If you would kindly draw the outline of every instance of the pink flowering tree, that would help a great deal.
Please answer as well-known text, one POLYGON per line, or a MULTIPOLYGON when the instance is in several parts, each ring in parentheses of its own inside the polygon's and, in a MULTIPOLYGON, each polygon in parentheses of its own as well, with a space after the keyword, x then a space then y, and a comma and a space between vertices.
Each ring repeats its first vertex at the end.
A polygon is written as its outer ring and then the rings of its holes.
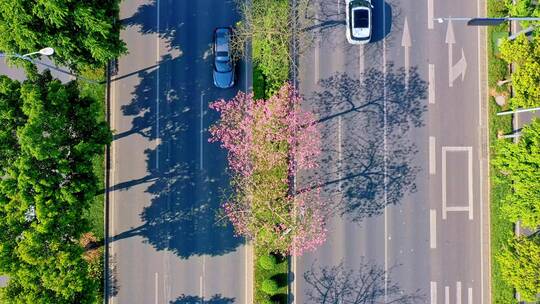
POLYGON ((219 142, 228 152, 228 163, 232 174, 231 183, 234 194, 223 205, 224 212, 234 226, 236 233, 249 238, 258 246, 268 251, 299 255, 306 251, 315 249, 325 241, 326 233, 324 207, 318 190, 305 190, 297 191, 291 188, 292 177, 299 172, 316 168, 320 150, 320 134, 317 129, 315 115, 300 108, 301 99, 290 84, 285 84, 275 95, 266 100, 254 100, 253 95, 240 92, 230 101, 220 100, 211 103, 210 108, 220 112, 220 120, 210 128, 211 137, 209 142, 219 142))

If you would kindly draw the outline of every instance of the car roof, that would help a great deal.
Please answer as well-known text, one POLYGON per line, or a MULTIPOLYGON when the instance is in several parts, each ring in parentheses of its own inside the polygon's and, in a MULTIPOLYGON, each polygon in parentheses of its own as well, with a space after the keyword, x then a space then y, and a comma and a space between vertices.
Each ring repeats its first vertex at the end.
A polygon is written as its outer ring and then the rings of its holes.
POLYGON ((363 0, 353 0, 349 2, 349 7, 371 7, 371 1, 363 0))
POLYGON ((219 52, 228 52, 229 50, 229 42, 231 30, 228 28, 218 28, 215 30, 216 40, 215 42, 216 46, 216 51, 219 52))

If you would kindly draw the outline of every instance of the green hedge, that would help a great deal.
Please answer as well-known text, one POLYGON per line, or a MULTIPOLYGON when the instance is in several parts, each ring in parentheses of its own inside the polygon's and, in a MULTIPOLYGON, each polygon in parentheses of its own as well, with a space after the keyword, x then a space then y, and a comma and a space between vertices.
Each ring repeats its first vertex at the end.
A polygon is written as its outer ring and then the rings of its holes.
POLYGON ((288 265, 287 258, 270 254, 259 248, 255 248, 255 279, 254 286, 255 290, 254 295, 254 303, 274 303, 285 304, 287 297, 287 283, 288 265), (276 261, 275 267, 272 269, 266 269, 260 264, 265 264, 260 260, 272 260, 276 261), (267 257, 271 255, 271 259, 267 257))
MULTIPOLYGON (((508 244, 508 240, 513 236, 513 223, 509 222, 504 216, 501 211, 502 200, 507 192, 512 190, 508 184, 495 182, 500 173, 490 167, 490 213, 491 235, 491 273, 492 295, 492 303, 515 303, 513 288, 503 281, 501 275, 500 266, 495 258, 502 248, 508 244)), ((497 57, 497 47, 496 43, 498 38, 504 36, 508 35, 508 25, 507 23, 497 26, 488 27, 488 80, 490 91, 494 91, 505 94, 509 93, 509 89, 506 85, 501 87, 497 86, 497 81, 509 78, 508 65, 501 59, 497 57)), ((506 134, 512 132, 512 121, 510 116, 496 116, 497 112, 505 110, 496 104, 494 98, 490 96, 489 103, 489 115, 490 147, 492 157, 496 152, 494 144, 497 139, 497 133, 501 131, 506 134)), ((495 17, 506 16, 508 13, 504 0, 488 0, 488 17, 495 17)))

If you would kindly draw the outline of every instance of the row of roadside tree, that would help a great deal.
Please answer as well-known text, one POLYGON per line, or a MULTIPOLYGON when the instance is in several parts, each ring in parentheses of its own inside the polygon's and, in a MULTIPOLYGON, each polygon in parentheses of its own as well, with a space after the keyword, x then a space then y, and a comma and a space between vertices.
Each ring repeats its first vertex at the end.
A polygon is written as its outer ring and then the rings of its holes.
MULTIPOLYGON (((540 160, 540 120, 534 119, 523 127, 517 141, 492 137, 492 222, 492 235, 494 298, 495 303, 514 302, 513 295, 504 292, 505 286, 498 280, 499 276, 506 286, 512 287, 520 296, 521 300, 534 302, 539 300, 540 289, 540 160), (525 233, 514 235, 511 224, 518 222, 525 233)), ((504 39, 496 51, 491 49, 490 64, 490 71, 492 90, 508 97, 503 109, 531 108, 540 106, 540 37, 536 29, 531 36, 520 35, 513 41, 504 39), (513 65, 513 71, 505 67, 504 65, 513 65), (495 81, 500 81, 498 86, 495 81)), ((491 12, 513 16, 540 16, 540 7, 530 1, 521 0, 515 2, 491 0, 489 4, 491 12)), ((509 121, 492 115, 492 125, 500 124, 503 119, 510 129, 492 129, 491 133, 514 132, 509 121)), ((536 26, 530 23, 523 23, 521 27, 536 26)), ((497 36, 495 31, 491 31, 492 37, 497 36)))
MULTIPOLYGON (((15 61, 10 62, 26 70, 26 80, 21 82, 0 76, 0 168, 2 177, 0 183, 0 274, 8 277, 7 286, 0 289, 0 303, 41 303, 45 304, 78 303, 101 303, 103 298, 103 268, 101 252, 102 240, 88 214, 103 186, 99 184, 101 171, 96 170, 96 160, 103 162, 104 146, 111 141, 111 132, 103 117, 103 84, 92 88, 97 94, 88 94, 89 85, 76 81, 65 83, 53 78, 49 72, 40 73, 27 62, 15 61)), ((18 0, 0 0, 0 52, 7 54, 25 54, 47 47, 54 47, 55 53, 52 57, 54 63, 68 68, 75 73, 102 80, 106 63, 127 51, 119 36, 118 10, 120 1, 18 0)))

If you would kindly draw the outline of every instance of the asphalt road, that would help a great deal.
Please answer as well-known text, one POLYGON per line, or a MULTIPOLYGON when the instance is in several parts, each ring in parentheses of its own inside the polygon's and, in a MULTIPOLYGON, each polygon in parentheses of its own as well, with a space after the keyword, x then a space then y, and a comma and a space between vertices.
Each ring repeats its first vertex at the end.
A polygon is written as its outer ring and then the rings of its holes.
POLYGON ((315 172, 305 172, 297 181, 299 187, 312 183, 323 184, 322 194, 330 203, 334 214, 330 222, 327 242, 316 251, 293 260, 294 281, 291 286, 295 303, 358 303, 489 303, 489 238, 486 179, 487 162, 486 93, 483 32, 479 28, 469 27, 462 23, 432 23, 433 17, 466 16, 484 16, 483 1, 414 1, 374 0, 373 42, 363 46, 348 45, 345 38, 345 0, 319 0, 308 14, 313 17, 312 32, 316 38, 314 45, 299 54, 298 84, 301 92, 305 97, 304 106, 317 112, 323 136, 323 165, 315 172), (343 294, 358 295, 357 299, 343 298, 343 294))
POLYGON ((238 18, 233 1, 178 1, 166 0, 144 1, 138 0, 121 2, 121 21, 125 26, 120 35, 127 44, 130 53, 119 58, 118 71, 112 78, 111 96, 111 116, 114 139, 112 145, 110 223, 110 260, 109 297, 110 303, 251 303, 251 280, 250 249, 242 239, 234 236, 231 225, 219 220, 217 212, 222 198, 228 188, 228 179, 225 173, 226 155, 217 144, 208 144, 208 127, 218 116, 208 109, 209 102, 221 98, 230 98, 239 90, 246 90, 250 80, 246 79, 245 64, 239 64, 237 84, 232 90, 217 90, 212 83, 212 34, 215 27, 232 25, 238 18))

